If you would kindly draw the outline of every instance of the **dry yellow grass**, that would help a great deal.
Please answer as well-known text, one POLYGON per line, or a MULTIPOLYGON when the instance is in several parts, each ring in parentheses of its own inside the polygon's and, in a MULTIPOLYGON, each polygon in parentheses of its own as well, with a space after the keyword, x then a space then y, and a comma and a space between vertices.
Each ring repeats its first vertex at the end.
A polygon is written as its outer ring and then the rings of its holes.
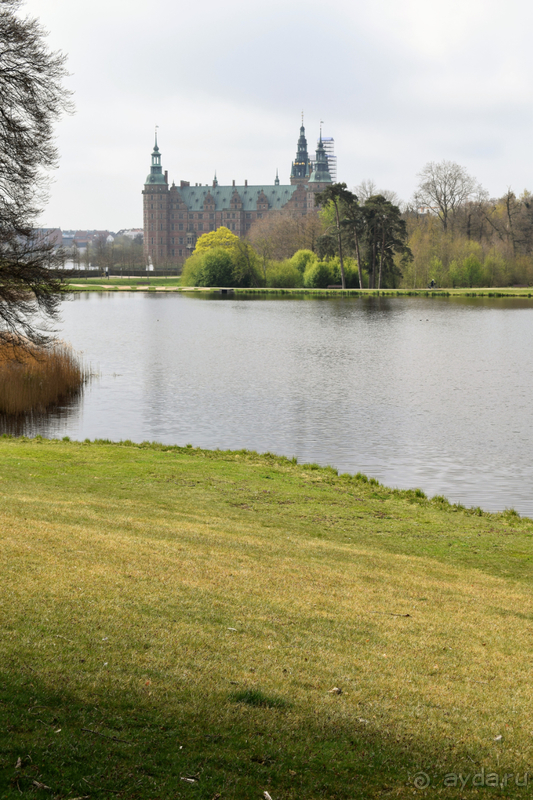
POLYGON ((65 397, 80 391, 86 378, 86 373, 80 361, 70 346, 64 343, 58 343, 47 349, 38 348, 27 344, 21 345, 15 342, 0 344, 0 413, 15 415, 25 414, 35 411, 41 411, 65 397))

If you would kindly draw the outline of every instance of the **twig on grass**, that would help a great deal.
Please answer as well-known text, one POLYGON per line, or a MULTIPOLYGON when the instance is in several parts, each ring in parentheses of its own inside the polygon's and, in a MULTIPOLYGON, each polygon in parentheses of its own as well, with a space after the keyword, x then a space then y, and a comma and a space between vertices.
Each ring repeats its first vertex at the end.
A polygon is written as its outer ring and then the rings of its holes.
POLYGON ((407 613, 408 614, 401 614, 392 612, 374 611, 370 611, 366 613, 374 614, 378 614, 387 615, 398 617, 411 617, 411 615, 407 613))
POLYGON ((122 739, 115 736, 109 736, 90 729, 83 728, 81 729, 83 732, 87 732, 92 734, 95 735, 115 741, 131 744, 131 742, 122 739))

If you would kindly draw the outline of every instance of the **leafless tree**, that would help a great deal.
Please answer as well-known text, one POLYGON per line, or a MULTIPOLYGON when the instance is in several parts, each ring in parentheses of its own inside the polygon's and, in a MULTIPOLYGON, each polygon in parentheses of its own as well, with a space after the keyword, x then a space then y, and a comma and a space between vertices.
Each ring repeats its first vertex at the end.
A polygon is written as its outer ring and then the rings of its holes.
POLYGON ((62 84, 65 74, 65 55, 47 49, 45 32, 36 20, 18 16, 22 0, 0 0, 0 339, 12 341, 14 336, 22 336, 34 343, 43 345, 51 340, 47 323, 57 315, 62 290, 62 279, 57 269, 63 261, 63 254, 56 252, 52 244, 33 230, 35 220, 46 198, 47 172, 58 163, 53 137, 54 124, 62 113, 71 111, 69 95, 62 84))
POLYGON ((418 175, 419 183, 414 196, 415 207, 428 209, 438 215, 446 232, 453 221, 454 216, 461 207, 483 190, 475 179, 468 174, 465 168, 454 162, 444 160, 438 163, 430 161, 418 175))
POLYGON ((290 258, 298 249, 308 249, 315 251, 318 237, 323 233, 323 225, 316 211, 309 211, 305 216, 284 210, 279 211, 271 211, 262 219, 255 221, 246 236, 265 262, 272 258, 279 259, 290 258))
POLYGON ((376 183, 371 179, 364 179, 360 184, 355 187, 354 192, 358 198, 360 203, 364 204, 370 197, 380 195, 390 202, 402 208, 402 202, 397 193, 392 190, 386 190, 382 189, 378 190, 376 183))

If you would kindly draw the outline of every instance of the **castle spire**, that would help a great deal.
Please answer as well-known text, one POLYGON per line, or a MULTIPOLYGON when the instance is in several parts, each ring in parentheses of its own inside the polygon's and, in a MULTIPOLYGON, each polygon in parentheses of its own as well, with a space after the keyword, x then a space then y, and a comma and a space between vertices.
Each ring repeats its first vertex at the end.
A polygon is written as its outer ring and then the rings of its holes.
POLYGON ((276 168, 276 173, 275 184, 273 185, 279 186, 279 181, 278 168, 276 168))
POLYGON ((156 126, 154 147, 151 156, 151 166, 150 173, 146 180, 146 184, 166 184, 165 176, 163 174, 161 163, 161 156, 158 145, 157 138, 157 130, 158 126, 156 126))
POLYGON ((298 141, 296 158, 292 165, 291 172, 291 184, 304 183, 306 182, 309 176, 309 160, 307 147, 307 143, 303 121, 303 110, 302 113, 302 123, 300 129, 300 135, 298 141))

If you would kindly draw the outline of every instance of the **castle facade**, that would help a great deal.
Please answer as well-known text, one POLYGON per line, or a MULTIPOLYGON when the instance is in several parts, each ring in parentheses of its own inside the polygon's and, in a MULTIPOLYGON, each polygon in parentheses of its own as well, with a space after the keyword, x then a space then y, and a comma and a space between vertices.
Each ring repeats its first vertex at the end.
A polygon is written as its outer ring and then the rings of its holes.
POLYGON ((328 160, 320 134, 314 162, 309 159, 304 127, 302 122, 295 160, 292 164, 289 186, 280 184, 277 174, 273 185, 251 186, 246 180, 244 185, 219 186, 216 175, 211 185, 192 184, 182 180, 178 186, 173 182, 169 187, 167 171, 163 172, 157 136, 151 158, 151 168, 143 189, 144 248, 147 262, 155 266, 181 265, 194 249, 197 238, 204 233, 224 226, 240 237, 245 236, 255 220, 265 217, 270 211, 285 209, 295 215, 304 215, 315 209, 315 195, 332 182, 328 169, 328 160))

